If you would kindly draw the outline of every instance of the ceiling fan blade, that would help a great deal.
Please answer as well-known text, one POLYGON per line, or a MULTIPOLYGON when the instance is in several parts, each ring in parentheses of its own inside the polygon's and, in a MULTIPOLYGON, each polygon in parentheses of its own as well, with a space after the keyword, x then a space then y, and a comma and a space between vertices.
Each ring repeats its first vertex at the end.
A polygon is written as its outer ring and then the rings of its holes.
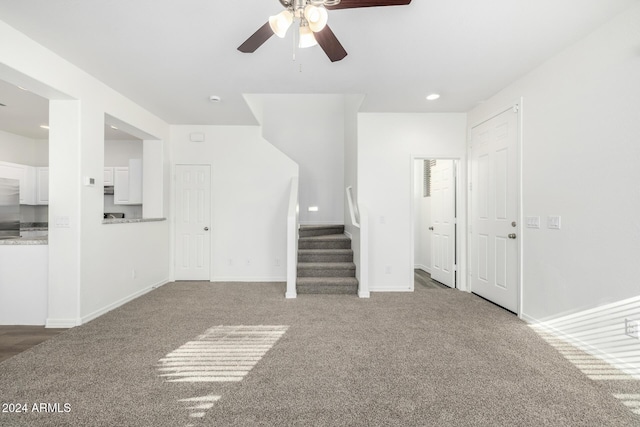
POLYGON ((340 61, 348 55, 346 51, 327 24, 324 29, 314 34, 316 41, 327 55, 332 62, 340 61))
POLYGON ((239 51, 246 53, 250 53, 254 52, 263 44, 274 34, 270 26, 269 21, 261 27, 241 45, 238 48, 239 51))
POLYGON ((389 6, 396 6, 407 5, 411 3, 411 0, 342 0, 339 4, 332 6, 327 6, 327 9, 336 9, 359 8, 366 7, 389 6))

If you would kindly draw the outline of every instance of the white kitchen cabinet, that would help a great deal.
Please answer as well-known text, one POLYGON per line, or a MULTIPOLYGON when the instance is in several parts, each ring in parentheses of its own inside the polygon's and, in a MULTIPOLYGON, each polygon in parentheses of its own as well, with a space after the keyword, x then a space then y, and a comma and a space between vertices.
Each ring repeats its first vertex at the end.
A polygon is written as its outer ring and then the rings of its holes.
POLYGON ((142 204, 142 163, 141 159, 130 159, 128 167, 114 167, 114 204, 129 205, 138 205, 142 204))
POLYGON ((112 167, 105 167, 104 170, 104 186, 113 186, 114 184, 114 168, 112 167))
POLYGON ((0 162, 0 177, 3 178, 15 179, 19 181, 20 195, 20 204, 31 205, 36 205, 36 168, 31 166, 24 165, 6 162, 0 162))
POLYGON ((36 204, 41 205, 49 205, 49 167, 36 167, 36 204))
POLYGON ((114 204, 129 204, 129 167, 115 167, 114 170, 114 204))

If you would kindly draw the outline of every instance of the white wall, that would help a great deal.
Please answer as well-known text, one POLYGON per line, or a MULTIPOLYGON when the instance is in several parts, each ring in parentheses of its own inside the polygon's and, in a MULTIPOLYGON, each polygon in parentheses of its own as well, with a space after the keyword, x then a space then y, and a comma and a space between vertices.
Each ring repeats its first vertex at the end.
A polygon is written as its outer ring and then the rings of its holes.
POLYGON ((262 126, 263 137, 296 162, 299 166, 299 190, 300 220, 301 224, 344 224, 344 180, 345 100, 343 95, 250 95, 252 108, 262 126), (319 212, 308 212, 308 206, 318 206, 319 212))
POLYGON ((128 167, 129 163, 129 159, 143 159, 143 144, 141 140, 105 140, 105 156, 104 160, 105 162, 104 167, 128 167))
POLYGON ((431 233, 428 227, 431 226, 431 197, 423 197, 424 175, 424 159, 417 159, 414 164, 414 192, 413 196, 414 210, 414 259, 415 267, 431 273, 431 233))
POLYGON ((45 140, 37 140, 21 136, 0 130, 0 161, 4 161, 33 166, 48 166, 48 142, 45 140))
MULTIPOLYGON (((459 158, 466 162, 466 114, 413 114, 359 113, 358 118, 358 195, 360 201, 368 207, 370 219, 369 254, 370 291, 410 291, 413 287, 413 279, 411 246, 413 241, 411 221, 411 208, 413 196, 413 177, 412 172, 414 157, 443 158, 459 158)), ((459 242, 463 256, 466 250, 465 242, 459 242)), ((460 208, 460 212, 466 212, 466 199, 460 208)), ((461 227, 466 227, 466 217, 461 219, 461 227)), ((466 261, 462 257, 461 265, 466 261)), ((467 176, 462 176, 463 183, 467 176)))
MULTIPOLYGON (((640 296, 640 216, 640 193, 637 186, 640 181, 640 61, 640 5, 634 7, 551 59, 499 93, 469 114, 469 125, 474 124, 522 96, 523 100, 523 133, 522 192, 524 216, 541 216, 542 229, 522 229, 523 259, 523 317, 531 321, 550 321, 568 315, 577 315, 586 310, 640 296), (550 230, 545 227, 547 215, 562 215, 562 230, 550 230)), ((619 315, 616 329, 610 332, 621 340, 636 343, 636 349, 640 350, 640 342, 624 336, 624 319, 619 315)), ((582 337, 589 344, 600 345, 582 337)))
MULTIPOLYGON (((36 94, 50 99, 49 165, 50 169, 49 240, 48 311, 47 326, 72 326, 82 323, 167 281, 169 277, 169 226, 167 221, 141 224, 102 225, 103 205, 104 129, 105 114, 115 117, 161 140, 165 151, 168 147, 169 125, 89 75, 0 21, 0 39, 7 48, 0 50, 0 79, 26 87, 36 94), (82 177, 96 177, 96 185, 90 188, 82 185, 82 177), (135 279, 132 275, 132 266, 137 269, 135 279)), ((168 188, 168 159, 164 159, 164 177, 156 182, 158 186, 168 188)), ((165 200, 165 213, 169 206, 165 200)))
POLYGON ((262 137, 258 126, 171 126, 171 154, 173 167, 178 164, 211 164, 212 177, 211 200, 211 281, 286 281, 286 239, 287 211, 291 178, 299 173, 297 165, 262 137), (204 133, 205 142, 190 142, 191 132, 204 133))

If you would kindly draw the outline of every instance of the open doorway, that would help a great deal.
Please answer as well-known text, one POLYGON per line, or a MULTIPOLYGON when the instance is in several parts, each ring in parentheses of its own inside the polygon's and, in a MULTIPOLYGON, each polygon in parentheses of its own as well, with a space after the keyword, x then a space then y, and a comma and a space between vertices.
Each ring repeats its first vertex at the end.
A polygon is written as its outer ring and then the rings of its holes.
POLYGON ((458 288, 457 266, 458 260, 457 236, 458 230, 457 217, 458 205, 457 201, 458 189, 457 190, 459 163, 457 159, 413 158, 413 175, 412 223, 413 231, 413 269, 416 282, 428 287, 440 285, 444 287, 453 288, 458 288))

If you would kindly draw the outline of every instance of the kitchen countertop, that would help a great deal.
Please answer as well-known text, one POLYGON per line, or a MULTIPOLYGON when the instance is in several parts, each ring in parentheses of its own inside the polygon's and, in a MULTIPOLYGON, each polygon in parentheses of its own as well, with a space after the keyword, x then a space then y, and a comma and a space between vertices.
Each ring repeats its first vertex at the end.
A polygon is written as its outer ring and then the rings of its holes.
POLYGON ((35 237, 25 237, 6 239, 0 239, 0 245, 48 245, 48 236, 37 236, 35 237))

